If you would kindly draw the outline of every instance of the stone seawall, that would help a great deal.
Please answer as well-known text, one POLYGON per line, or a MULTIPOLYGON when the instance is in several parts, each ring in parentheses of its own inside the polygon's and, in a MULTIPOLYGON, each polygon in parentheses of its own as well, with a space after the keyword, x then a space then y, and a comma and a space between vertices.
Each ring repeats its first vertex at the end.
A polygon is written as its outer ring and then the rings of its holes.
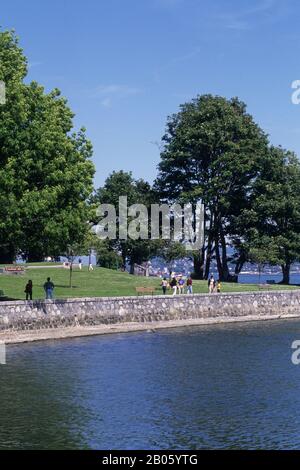
POLYGON ((87 327, 99 325, 104 325, 136 323, 163 322, 194 319, 224 319, 250 317, 277 317, 281 315, 300 315, 300 290, 292 290, 288 291, 267 291, 209 295, 203 294, 175 296, 153 296, 101 298, 62 299, 43 301, 13 301, 0 302, 0 331, 22 331, 72 327, 87 327))

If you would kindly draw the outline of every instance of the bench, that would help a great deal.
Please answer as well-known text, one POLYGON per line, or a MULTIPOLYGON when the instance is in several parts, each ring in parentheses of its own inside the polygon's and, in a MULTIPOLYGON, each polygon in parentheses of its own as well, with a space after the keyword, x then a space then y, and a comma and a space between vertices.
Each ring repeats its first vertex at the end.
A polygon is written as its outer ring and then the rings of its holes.
POLYGON ((259 284, 258 287, 260 290, 267 290, 272 289, 272 286, 269 284, 259 284))
POLYGON ((155 292, 155 287, 136 287, 135 289, 138 295, 143 294, 152 294, 152 296, 155 292))
POLYGON ((9 266, 4 268, 4 274, 16 274, 16 275, 20 274, 24 274, 25 272, 25 268, 21 266, 9 266))

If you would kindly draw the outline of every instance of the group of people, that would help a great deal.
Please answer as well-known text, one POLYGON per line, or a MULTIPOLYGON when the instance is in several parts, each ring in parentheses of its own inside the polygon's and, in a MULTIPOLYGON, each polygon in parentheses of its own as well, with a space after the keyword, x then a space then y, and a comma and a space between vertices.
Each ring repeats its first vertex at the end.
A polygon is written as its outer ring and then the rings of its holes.
MULTIPOLYGON (((185 294, 185 288, 187 294, 193 294, 193 281, 190 275, 185 281, 182 275, 178 275, 172 274, 169 280, 165 276, 162 280, 161 285, 163 294, 166 294, 168 289, 171 288, 173 292, 173 295, 180 294, 185 294)), ((211 294, 216 292, 219 293, 221 292, 221 284, 220 280, 215 280, 213 275, 211 275, 208 281, 208 292, 211 294)))
MULTIPOLYGON (((46 282, 45 282, 43 287, 45 292, 45 298, 48 299, 53 299, 53 295, 54 289, 55 287, 53 282, 52 282, 50 277, 48 277, 46 282)), ((33 298, 33 284, 32 280, 29 280, 25 287, 26 300, 32 300, 33 298)))
MULTIPOLYGON (((78 267, 80 271, 81 271, 83 267, 83 263, 81 258, 79 258, 78 263, 78 267)), ((63 266, 66 268, 70 268, 70 262, 68 261, 64 261, 63 266)), ((91 262, 88 265, 88 271, 90 272, 94 270, 93 265, 91 262)), ((73 264, 72 265, 73 267, 73 264)))
MULTIPOLYGON (((53 299, 54 289, 55 287, 49 276, 43 286, 45 293, 45 298, 48 299, 53 299)), ((32 300, 33 298, 33 284, 32 280, 29 280, 26 285, 25 288, 24 292, 26 295, 26 300, 32 300)), ((78 261, 79 270, 82 270, 82 260, 80 257, 78 261)), ((94 269, 92 263, 89 263, 88 269, 89 271, 93 271, 94 269)), ((63 264, 66 265, 66 263, 63 264)))
MULTIPOLYGON (((186 294, 193 294, 193 281, 191 275, 185 280, 182 275, 176 276, 173 273, 169 281, 165 276, 162 280, 161 285, 163 294, 166 294, 167 289, 171 288, 173 292, 173 295, 180 294, 184 294, 186 289, 186 294)), ((221 293, 221 284, 220 280, 215 280, 213 275, 211 275, 208 281, 208 290, 210 294, 216 292, 221 293)), ((49 276, 43 286, 45 293, 45 299, 53 299, 53 293, 55 287, 49 276)), ((32 280, 29 280, 25 287, 26 300, 32 300, 33 296, 33 284, 32 280)))
POLYGON ((184 294, 186 288, 186 293, 188 294, 192 294, 193 292, 193 282, 191 277, 189 276, 185 282, 185 280, 181 274, 177 278, 174 274, 169 281, 165 276, 163 279, 161 283, 163 294, 166 294, 168 288, 171 288, 173 292, 173 295, 180 294, 184 294))
MULTIPOLYGON (((82 265, 82 260, 83 259, 79 258, 78 263, 79 270, 81 271, 82 269, 83 263, 82 265)), ((88 271, 93 271, 94 269, 92 263, 89 263, 88 267, 88 271)))

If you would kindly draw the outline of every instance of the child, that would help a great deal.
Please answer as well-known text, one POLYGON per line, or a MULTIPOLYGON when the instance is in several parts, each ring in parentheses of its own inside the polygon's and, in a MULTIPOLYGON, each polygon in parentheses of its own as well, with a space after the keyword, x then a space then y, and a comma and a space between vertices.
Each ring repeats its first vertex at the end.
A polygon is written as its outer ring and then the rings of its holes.
POLYGON ((31 301, 32 299, 32 295, 33 285, 32 280, 29 280, 25 287, 25 291, 24 291, 26 294, 26 300, 29 300, 29 297, 31 301))
POLYGON ((220 293, 221 291, 221 283, 219 279, 217 282, 217 292, 220 293))
POLYGON ((166 278, 163 278, 162 282, 161 283, 163 294, 166 294, 166 291, 168 286, 168 282, 166 278))

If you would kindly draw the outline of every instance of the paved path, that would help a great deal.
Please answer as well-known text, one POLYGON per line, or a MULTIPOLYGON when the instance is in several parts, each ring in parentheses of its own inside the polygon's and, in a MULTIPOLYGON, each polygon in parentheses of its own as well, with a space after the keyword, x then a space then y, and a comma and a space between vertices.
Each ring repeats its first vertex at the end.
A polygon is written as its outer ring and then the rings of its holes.
MULTIPOLYGON (((25 266, 26 269, 46 269, 51 268, 49 269, 58 268, 64 268, 64 265, 62 264, 60 265, 33 265, 25 266)), ((73 264, 73 266, 76 266, 76 264, 73 264)))

